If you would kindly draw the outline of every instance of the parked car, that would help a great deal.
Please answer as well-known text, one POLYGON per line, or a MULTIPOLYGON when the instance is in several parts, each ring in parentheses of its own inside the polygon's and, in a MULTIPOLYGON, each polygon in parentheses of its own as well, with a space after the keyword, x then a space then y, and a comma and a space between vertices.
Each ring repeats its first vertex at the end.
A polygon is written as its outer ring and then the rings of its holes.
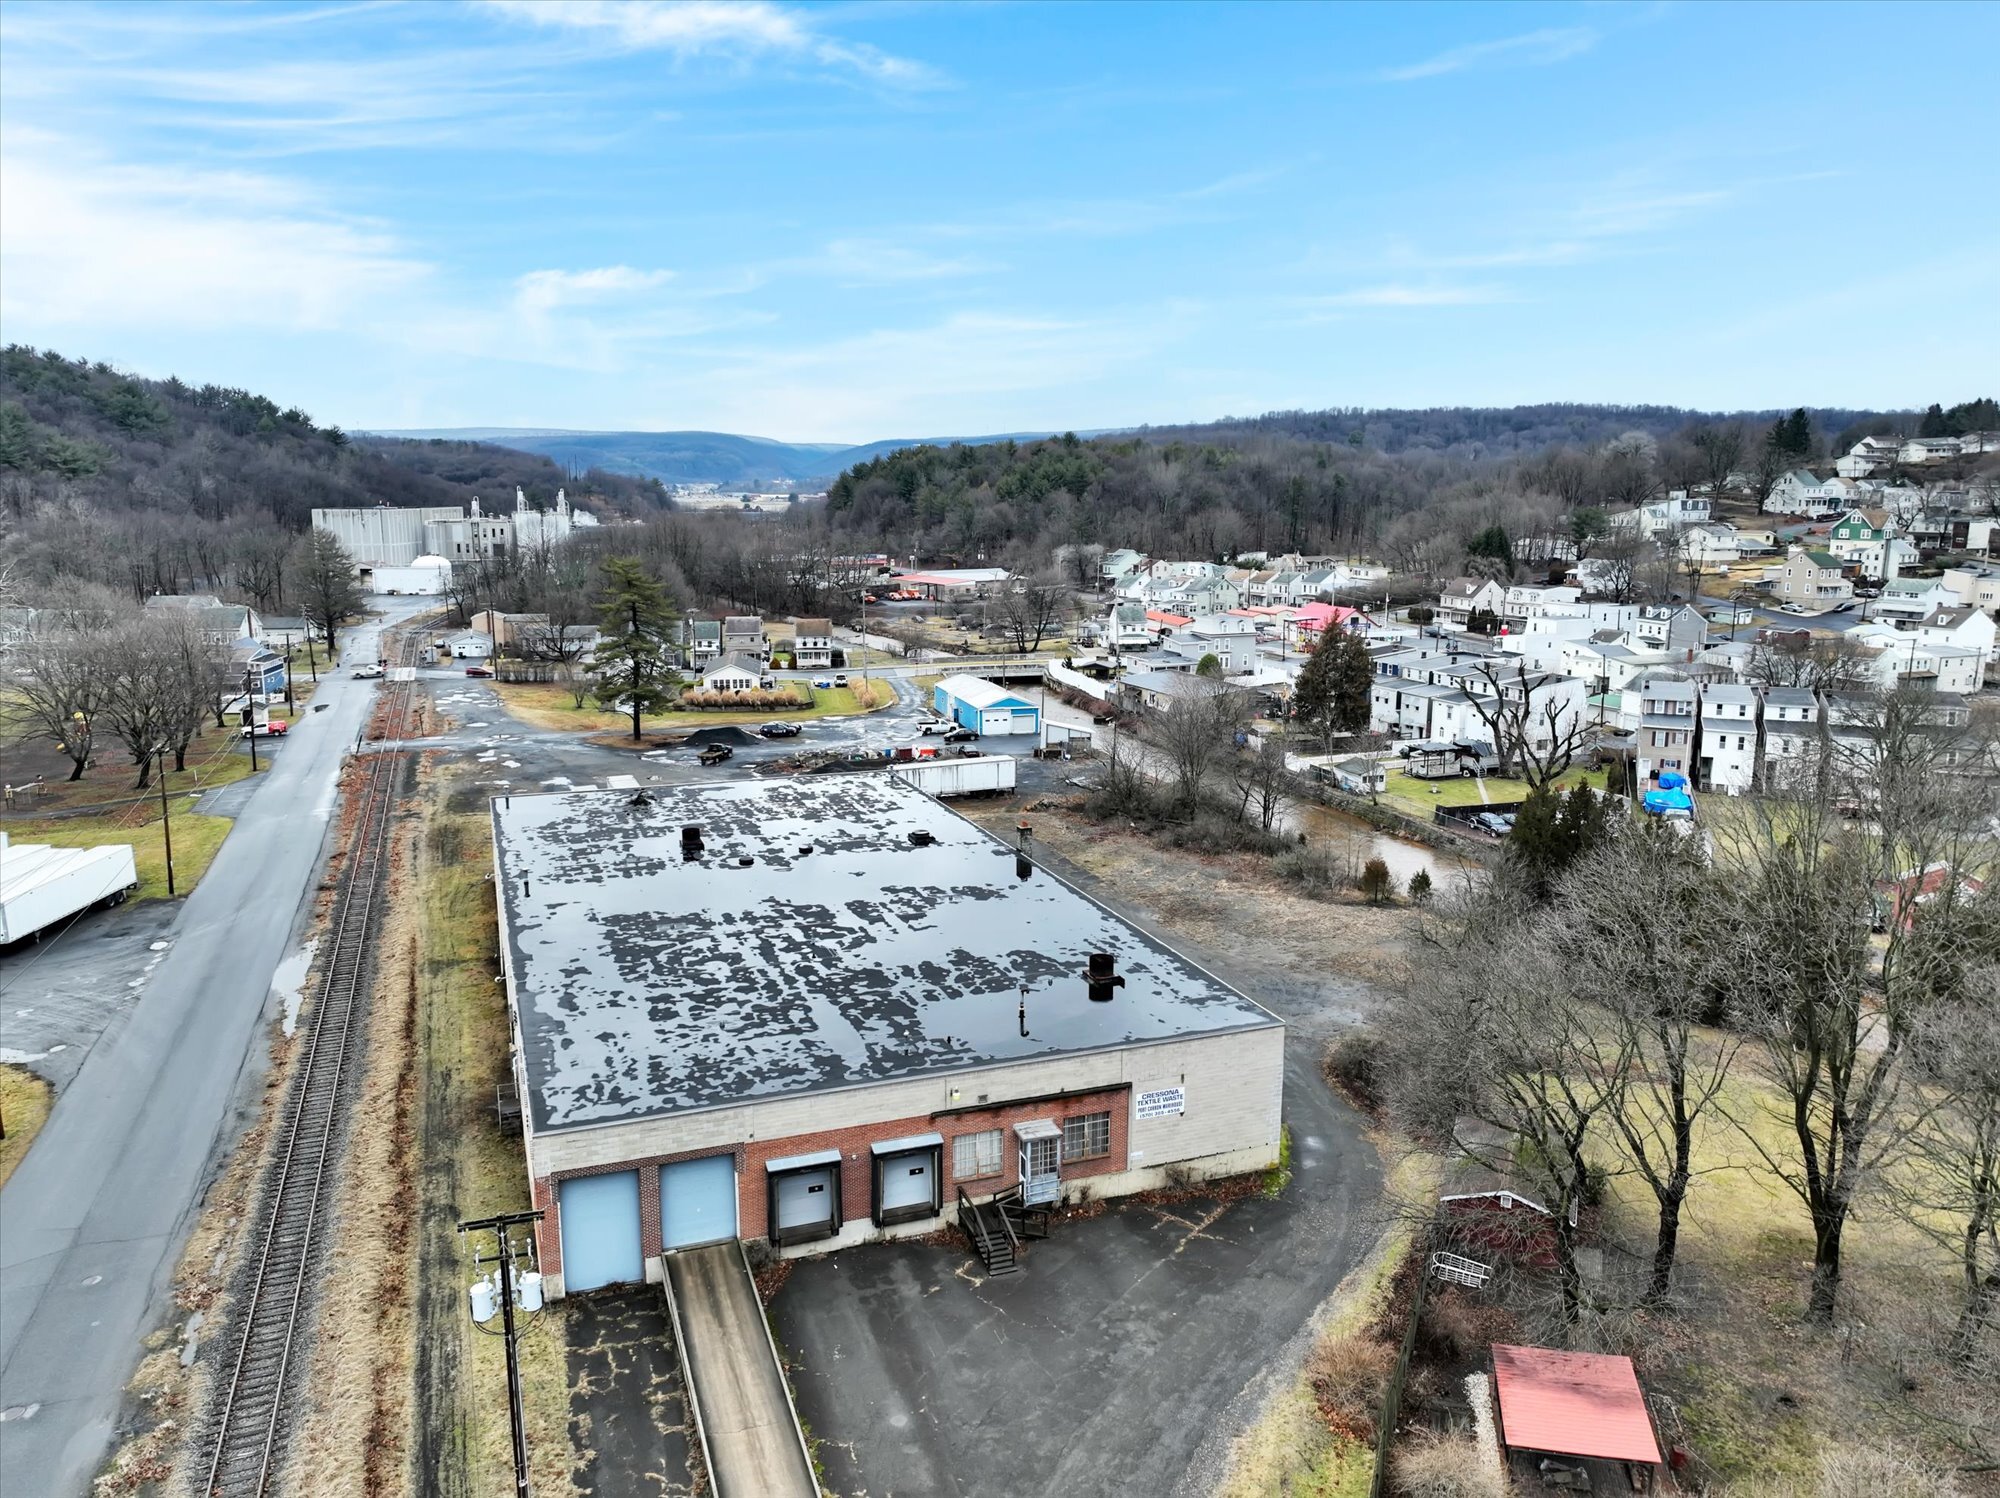
POLYGON ((254 729, 247 724, 238 731, 241 737, 281 737, 287 734, 290 726, 287 720, 272 720, 262 724, 255 725, 254 729))
POLYGON ((801 725, 783 720, 773 720, 760 726, 757 732, 764 737, 773 739, 795 737, 801 733, 801 725))
POLYGON ((380 679, 385 675, 384 670, 378 666, 363 666, 352 671, 351 675, 354 679, 367 680, 380 679))
POLYGON ((1780 606, 1780 612, 1795 615, 1805 615, 1810 612, 1804 605, 1797 602, 1788 602, 1780 606))
POLYGON ((1496 837, 1506 837, 1512 829, 1509 821, 1500 814, 1488 812, 1482 812, 1474 815, 1472 819, 1474 825, 1496 837))
POLYGON ((961 726, 953 726, 944 734, 944 743, 951 744, 977 741, 977 734, 961 726))
POLYGON ((712 744, 702 748, 697 757, 698 763, 703 766, 716 766, 728 760, 733 756, 733 747, 726 745, 712 744))
POLYGON ((494 674, 492 670, 485 666, 476 664, 467 667, 464 674, 469 677, 484 678, 491 678, 494 674))
POLYGON ((843 688, 849 686, 849 679, 845 674, 835 675, 833 682, 834 686, 838 688, 843 688))
POLYGON ((835 684, 832 678, 824 677, 817 677, 812 679, 811 686, 817 689, 831 689, 835 684))

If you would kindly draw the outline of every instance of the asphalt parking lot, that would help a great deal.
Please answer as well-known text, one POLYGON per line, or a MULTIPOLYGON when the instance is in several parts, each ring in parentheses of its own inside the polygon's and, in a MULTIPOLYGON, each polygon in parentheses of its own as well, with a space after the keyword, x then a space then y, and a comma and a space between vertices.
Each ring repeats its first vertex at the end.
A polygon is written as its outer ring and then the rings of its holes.
POLYGON ((1064 1223, 1030 1250, 1019 1275, 986 1281, 967 1250, 914 1243, 869 1245, 798 1264, 771 1309, 778 1338, 791 1361, 800 1415, 822 1444, 826 1488, 853 1498, 916 1498, 920 1496, 1213 1492, 1229 1442, 1256 1412, 1261 1376, 1304 1332, 1314 1312, 1363 1256, 1380 1225, 1370 1212, 1381 1187, 1376 1157, 1352 1111, 1332 1095, 1317 1073, 1318 1042, 1299 1036, 1289 1043, 1285 1113, 1294 1136, 1295 1180, 1277 1199, 1255 1195, 1227 1204, 1199 1197, 1168 1206, 1123 1203, 1092 1219, 1064 1223))

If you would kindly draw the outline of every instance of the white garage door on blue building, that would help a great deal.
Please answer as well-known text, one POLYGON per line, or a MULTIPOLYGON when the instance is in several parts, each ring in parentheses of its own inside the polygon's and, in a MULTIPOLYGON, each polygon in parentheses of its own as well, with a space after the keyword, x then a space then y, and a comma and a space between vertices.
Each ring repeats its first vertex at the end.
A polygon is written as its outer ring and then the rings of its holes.
POLYGON ((662 1165, 659 1174, 663 1249, 673 1250, 737 1238, 737 1194, 734 1156, 722 1155, 662 1165))
POLYGON ((982 735, 1039 734, 1040 711, 1029 698, 989 680, 958 673, 944 678, 934 686, 933 710, 970 731, 982 735))
POLYGON ((629 1171, 568 1179, 561 1183, 559 1203, 564 1289, 571 1294, 614 1283, 637 1282, 644 1278, 640 1217, 639 1172, 629 1171))

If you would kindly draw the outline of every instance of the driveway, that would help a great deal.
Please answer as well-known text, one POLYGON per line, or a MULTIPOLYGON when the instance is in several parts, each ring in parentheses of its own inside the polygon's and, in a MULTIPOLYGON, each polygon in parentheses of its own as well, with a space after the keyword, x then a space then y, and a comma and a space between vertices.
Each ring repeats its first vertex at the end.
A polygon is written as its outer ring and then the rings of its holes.
MULTIPOLYGON (((221 1151, 255 1112, 274 972, 303 920, 337 804, 338 772, 373 703, 373 688, 330 673, 314 700, 328 709, 308 716, 263 774, 206 875, 159 939, 169 942, 130 1013, 108 1027, 60 1097, 34 1147, 0 1193, 0 1466, 8 1491, 60 1497, 83 1491, 105 1456, 125 1386, 148 1330, 171 1312, 166 1290, 194 1211, 221 1151)), ((373 659, 372 625, 354 633, 349 651, 373 659)), ((382 600, 393 619, 422 607, 420 600, 382 600)))
POLYGON ((1330 1092, 1318 1069, 1326 1037, 1352 1022, 1367 1000, 1359 985, 1304 974, 1284 982, 1163 931, 1070 865, 1058 870, 1288 1019, 1285 1118, 1293 1134, 1295 1179, 1277 1199, 1255 1194, 1227 1205, 1202 1196, 1170 1206, 1118 1204, 1094 1219, 1065 1223, 1030 1249, 1021 1274, 987 1281, 962 1245, 874 1244, 798 1264, 771 1309, 779 1340, 792 1361, 800 1414, 821 1445, 828 1489, 856 1497, 1210 1492, 1230 1440, 1256 1412, 1260 1374, 1285 1358, 1316 1310, 1365 1254, 1381 1225, 1373 1210, 1381 1189, 1378 1161, 1356 1114, 1330 1092))

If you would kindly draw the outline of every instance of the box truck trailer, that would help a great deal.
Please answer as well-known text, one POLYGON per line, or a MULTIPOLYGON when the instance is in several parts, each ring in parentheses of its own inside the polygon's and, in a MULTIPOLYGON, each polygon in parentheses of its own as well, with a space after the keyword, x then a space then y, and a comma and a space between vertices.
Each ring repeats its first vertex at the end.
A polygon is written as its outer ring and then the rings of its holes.
POLYGON ((132 845, 119 844, 90 848, 70 848, 12 842, 0 831, 0 947, 25 940, 91 907, 122 904, 138 886, 132 845))
POLYGON ((1014 790, 1016 783, 1016 760, 1009 755, 984 755, 970 758, 951 757, 902 763, 892 772, 909 784, 939 799, 979 794, 991 794, 1014 790))

